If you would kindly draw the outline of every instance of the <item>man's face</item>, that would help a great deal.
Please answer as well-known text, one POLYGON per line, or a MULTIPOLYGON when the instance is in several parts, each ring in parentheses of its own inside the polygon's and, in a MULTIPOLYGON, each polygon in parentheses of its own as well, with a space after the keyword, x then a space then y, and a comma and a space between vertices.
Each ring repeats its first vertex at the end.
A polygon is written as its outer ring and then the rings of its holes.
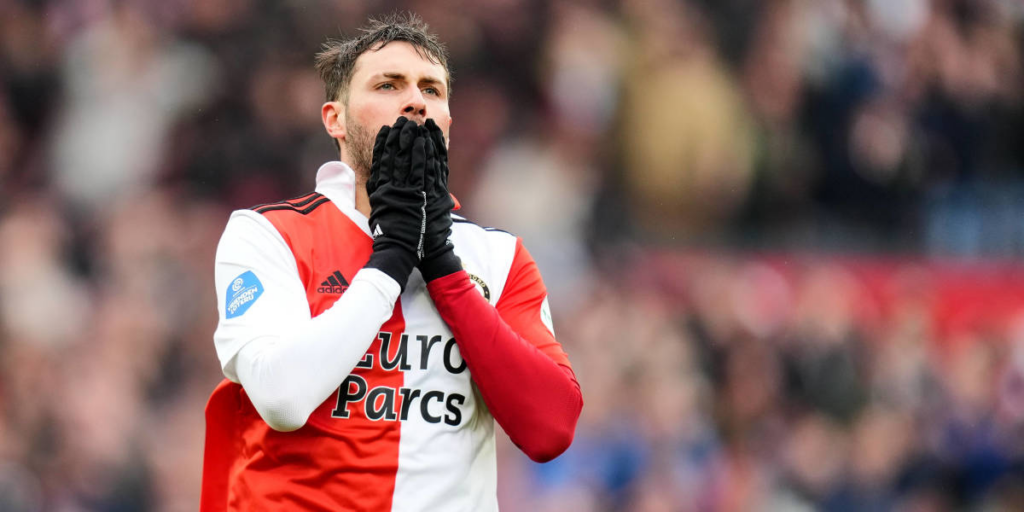
POLYGON ((349 88, 348 100, 344 117, 345 130, 343 159, 364 179, 368 177, 374 140, 381 127, 392 125, 399 116, 404 116, 422 125, 428 118, 433 119, 442 129, 447 141, 451 120, 448 101, 447 74, 444 67, 419 54, 414 46, 405 42, 393 42, 380 49, 367 51, 357 59, 349 88))

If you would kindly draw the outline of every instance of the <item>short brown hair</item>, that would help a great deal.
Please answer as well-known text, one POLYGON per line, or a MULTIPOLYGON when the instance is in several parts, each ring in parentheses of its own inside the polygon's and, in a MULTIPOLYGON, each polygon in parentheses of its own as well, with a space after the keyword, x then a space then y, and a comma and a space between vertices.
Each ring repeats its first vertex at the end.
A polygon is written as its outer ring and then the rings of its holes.
POLYGON ((419 17, 412 13, 396 13, 379 19, 370 18, 368 26, 360 29, 361 35, 350 39, 332 40, 325 42, 315 59, 315 67, 324 82, 327 102, 340 99, 347 104, 348 92, 356 61, 360 55, 372 49, 377 50, 394 41, 401 41, 411 43, 419 54, 444 68, 447 75, 446 79, 450 96, 452 77, 448 65, 448 51, 435 34, 428 32, 428 25, 419 17))

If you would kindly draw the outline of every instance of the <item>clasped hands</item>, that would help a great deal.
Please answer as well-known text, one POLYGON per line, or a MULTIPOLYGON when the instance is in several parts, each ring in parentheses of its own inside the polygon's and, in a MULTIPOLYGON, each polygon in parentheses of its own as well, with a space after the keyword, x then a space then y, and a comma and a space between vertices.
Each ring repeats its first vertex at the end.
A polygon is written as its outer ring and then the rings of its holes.
POLYGON ((461 270, 461 262, 455 254, 450 240, 452 224, 451 211, 454 207, 454 201, 448 191, 448 178, 449 172, 444 134, 438 125, 430 118, 422 126, 405 117, 399 117, 393 125, 381 127, 374 144, 369 180, 366 185, 371 209, 369 225, 373 240, 373 253, 366 267, 377 268, 396 280, 403 289, 413 267, 419 267, 427 282, 461 270))

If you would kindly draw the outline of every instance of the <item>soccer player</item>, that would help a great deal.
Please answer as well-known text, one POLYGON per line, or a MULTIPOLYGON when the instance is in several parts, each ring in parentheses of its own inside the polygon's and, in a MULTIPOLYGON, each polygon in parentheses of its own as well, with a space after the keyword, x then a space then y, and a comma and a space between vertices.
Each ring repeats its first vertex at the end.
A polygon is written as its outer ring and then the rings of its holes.
POLYGON ((451 213, 457 206, 447 189, 450 78, 446 50, 416 16, 398 16, 372 23, 352 40, 328 42, 315 61, 328 93, 321 121, 339 148, 340 160, 326 163, 317 171, 315 191, 302 197, 232 212, 218 247, 215 266, 220 317, 213 341, 226 378, 209 399, 201 510, 205 512, 271 510, 413 510, 478 511, 497 510, 494 423, 498 423, 520 449, 535 461, 550 461, 569 447, 582 406, 581 392, 565 353, 555 338, 544 284, 534 262, 519 238, 499 230, 481 227, 451 213))

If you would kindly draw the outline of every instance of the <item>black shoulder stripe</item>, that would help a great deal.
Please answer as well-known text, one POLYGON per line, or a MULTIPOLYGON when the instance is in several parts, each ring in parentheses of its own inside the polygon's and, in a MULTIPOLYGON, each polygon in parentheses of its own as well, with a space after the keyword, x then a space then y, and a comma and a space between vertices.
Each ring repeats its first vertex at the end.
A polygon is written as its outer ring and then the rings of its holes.
POLYGON ((297 202, 292 202, 296 199, 291 199, 284 202, 292 205, 296 207, 301 207, 306 205, 322 197, 322 194, 314 192, 307 198, 301 201, 297 202))
POLYGON ((285 210, 289 210, 304 215, 308 214, 313 211, 318 207, 330 201, 327 197, 321 196, 307 206, 305 202, 303 204, 304 208, 300 208, 287 203, 283 204, 277 204, 265 206, 255 210, 258 213, 262 214, 270 211, 285 210))
POLYGON ((287 203, 281 204, 269 205, 256 210, 260 214, 272 211, 284 210, 293 211, 305 215, 310 213, 323 204, 329 202, 329 199, 325 197, 321 197, 304 208, 300 208, 287 203))
POLYGON ((265 207, 272 206, 277 206, 290 205, 300 207, 305 205, 323 196, 316 192, 311 192, 305 194, 284 200, 261 204, 247 208, 251 210, 258 210, 265 207))
POLYGON ((513 236, 517 236, 512 233, 505 230, 500 229, 491 227, 487 227, 481 226, 473 222, 466 219, 454 217, 452 219, 453 223, 464 223, 473 225, 486 231, 493 232, 499 232, 507 234, 513 236))

